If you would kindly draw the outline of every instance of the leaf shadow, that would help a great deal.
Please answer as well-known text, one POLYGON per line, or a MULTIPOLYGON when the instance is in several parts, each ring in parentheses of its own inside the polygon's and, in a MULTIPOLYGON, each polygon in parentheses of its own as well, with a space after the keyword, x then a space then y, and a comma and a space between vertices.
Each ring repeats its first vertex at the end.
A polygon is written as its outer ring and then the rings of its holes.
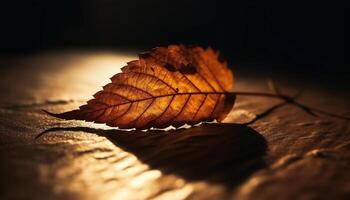
POLYGON ((134 154, 139 160, 149 165, 151 168, 160 170, 165 174, 174 174, 191 181, 202 180, 219 183, 224 183, 233 187, 243 181, 254 172, 265 167, 266 165, 263 158, 267 149, 266 141, 262 135, 246 125, 238 124, 222 123, 224 124, 206 124, 188 129, 179 129, 170 131, 150 130, 146 132, 140 131, 133 131, 109 130, 81 127, 53 128, 45 131, 45 133, 53 131, 81 131, 95 134, 105 137, 114 144, 124 150, 134 154))

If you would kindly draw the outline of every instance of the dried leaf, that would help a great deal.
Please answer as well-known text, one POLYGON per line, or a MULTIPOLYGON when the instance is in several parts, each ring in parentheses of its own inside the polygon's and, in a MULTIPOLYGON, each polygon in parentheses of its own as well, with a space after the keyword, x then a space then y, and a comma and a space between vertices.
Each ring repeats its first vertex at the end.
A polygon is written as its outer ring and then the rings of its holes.
POLYGON ((182 45, 171 45, 167 47, 159 47, 152 50, 151 52, 139 55, 139 60, 130 61, 122 68, 122 72, 117 74, 111 78, 112 82, 104 86, 102 91, 97 92, 94 96, 94 99, 88 101, 86 105, 81 106, 79 109, 59 114, 48 113, 56 117, 64 119, 74 119, 90 121, 98 123, 104 123, 110 126, 122 128, 131 128, 144 129, 152 127, 159 128, 163 128, 171 125, 178 127, 186 123, 192 125, 204 121, 211 121, 215 119, 221 121, 228 113, 231 109, 234 103, 235 95, 229 93, 233 86, 233 74, 227 66, 226 62, 220 62, 218 53, 210 48, 206 49, 199 47, 190 47, 182 45))

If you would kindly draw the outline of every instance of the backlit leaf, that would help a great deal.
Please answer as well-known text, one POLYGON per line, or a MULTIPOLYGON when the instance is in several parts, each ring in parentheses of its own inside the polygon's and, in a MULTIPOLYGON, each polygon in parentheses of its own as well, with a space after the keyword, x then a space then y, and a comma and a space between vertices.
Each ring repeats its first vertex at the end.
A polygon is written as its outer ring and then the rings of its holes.
POLYGON ((227 66, 226 62, 221 62, 217 52, 210 48, 206 49, 199 47, 192 47, 181 45, 171 45, 167 47, 159 47, 154 49, 150 52, 139 55, 139 59, 129 62, 122 68, 122 72, 115 75, 111 78, 112 82, 104 86, 102 90, 96 93, 92 99, 78 109, 58 114, 48 113, 56 117, 64 119, 73 119, 89 121, 99 123, 104 123, 110 126, 122 128, 131 128, 144 129, 153 127, 158 128, 163 128, 171 125, 178 127, 186 123, 192 125, 204 121, 211 121, 215 119, 221 121, 231 109, 234 103, 235 95, 228 93, 232 90, 233 84, 233 75, 231 71, 227 66))

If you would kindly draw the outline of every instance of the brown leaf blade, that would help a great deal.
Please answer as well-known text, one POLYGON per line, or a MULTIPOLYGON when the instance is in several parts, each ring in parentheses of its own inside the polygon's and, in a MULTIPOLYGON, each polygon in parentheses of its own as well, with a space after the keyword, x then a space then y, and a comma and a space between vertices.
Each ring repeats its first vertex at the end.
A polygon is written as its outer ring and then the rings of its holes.
POLYGON ((94 99, 90 100, 78 109, 58 114, 48 113, 53 116, 63 119, 71 119, 82 120, 99 123, 104 123, 112 127, 146 129, 151 127, 158 128, 163 128, 171 125, 178 127, 186 123, 192 125, 204 121, 211 121, 215 119, 219 121, 224 119, 233 106, 235 99, 235 95, 229 93, 233 86, 233 75, 227 64, 219 61, 218 57, 218 53, 210 48, 206 49, 199 47, 190 47, 182 45, 171 45, 167 47, 159 47, 154 49, 149 53, 143 54, 139 56, 139 60, 130 61, 122 68, 122 72, 115 75, 111 78, 112 82, 104 86, 102 90, 98 92, 94 95, 94 99))

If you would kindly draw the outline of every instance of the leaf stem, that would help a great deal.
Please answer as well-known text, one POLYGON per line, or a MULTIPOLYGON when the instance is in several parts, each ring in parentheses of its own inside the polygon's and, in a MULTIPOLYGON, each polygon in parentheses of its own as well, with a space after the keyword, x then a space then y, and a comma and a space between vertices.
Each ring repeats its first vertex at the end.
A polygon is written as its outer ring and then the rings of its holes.
POLYGON ((286 95, 269 93, 253 92, 228 92, 228 94, 231 94, 245 96, 257 96, 275 98, 285 100, 285 101, 294 105, 300 108, 309 114, 315 116, 319 116, 314 113, 317 112, 326 115, 330 116, 347 120, 350 120, 350 117, 336 114, 321 110, 317 108, 313 108, 309 106, 304 105, 294 100, 293 98, 286 95))
POLYGON ((232 94, 246 96, 257 96, 268 97, 281 99, 288 100, 293 99, 290 97, 285 95, 269 93, 255 92, 229 92, 229 94, 232 94))

